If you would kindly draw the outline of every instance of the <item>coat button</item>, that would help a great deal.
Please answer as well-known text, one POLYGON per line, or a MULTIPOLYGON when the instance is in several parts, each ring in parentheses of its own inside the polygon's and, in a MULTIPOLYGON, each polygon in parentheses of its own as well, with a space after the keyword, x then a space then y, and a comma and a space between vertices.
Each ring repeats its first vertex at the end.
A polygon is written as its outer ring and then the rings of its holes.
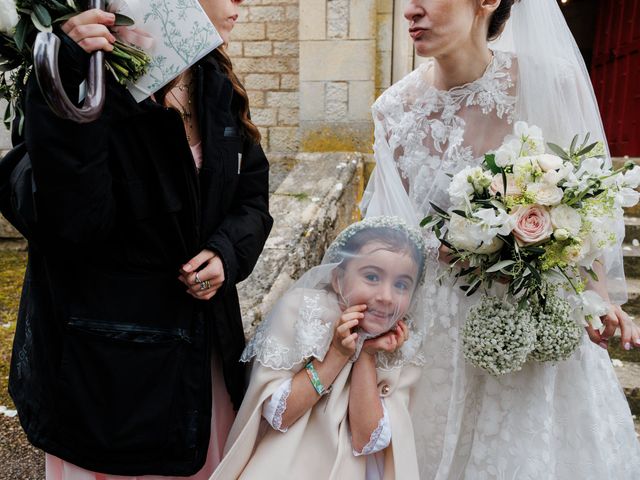
POLYGON ((384 395, 388 395, 390 391, 390 387, 388 384, 384 384, 381 388, 381 394, 384 395))

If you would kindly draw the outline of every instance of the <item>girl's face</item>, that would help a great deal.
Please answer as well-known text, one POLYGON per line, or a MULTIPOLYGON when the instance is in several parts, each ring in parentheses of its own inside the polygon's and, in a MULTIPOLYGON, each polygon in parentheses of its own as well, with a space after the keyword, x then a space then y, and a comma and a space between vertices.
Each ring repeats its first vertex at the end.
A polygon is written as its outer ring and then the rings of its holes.
POLYGON ((220 35, 226 45, 228 43, 230 34, 238 18, 238 5, 244 0, 199 0, 202 7, 220 35))
POLYGON ((340 293, 348 303, 344 308, 351 306, 363 304, 368 306, 360 323, 360 327, 369 333, 376 336, 385 333, 399 320, 405 316, 409 308, 413 292, 417 281, 418 267, 410 253, 405 251, 390 251, 385 244, 377 242, 369 242, 363 246, 356 257, 348 261, 345 268, 334 279, 333 286, 335 291, 340 293))
POLYGON ((409 0, 404 12, 404 16, 409 22, 409 33, 414 42, 416 53, 420 56, 430 56, 437 57, 465 46, 465 44, 477 35, 477 28, 481 28, 482 24, 478 15, 484 13, 480 7, 481 2, 477 0, 409 0))

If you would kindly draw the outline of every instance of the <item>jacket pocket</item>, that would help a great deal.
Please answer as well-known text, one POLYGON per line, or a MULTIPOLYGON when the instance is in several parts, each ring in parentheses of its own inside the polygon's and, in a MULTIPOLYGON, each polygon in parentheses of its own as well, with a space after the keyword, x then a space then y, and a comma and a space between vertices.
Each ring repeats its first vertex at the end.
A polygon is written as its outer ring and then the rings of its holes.
POLYGON ((160 328, 73 317, 67 325, 60 374, 60 408, 64 426, 71 441, 77 441, 108 456, 119 453, 129 455, 144 452, 165 450, 170 443, 169 433, 176 419, 175 400, 179 390, 185 346, 190 340, 186 331, 178 328, 160 328))

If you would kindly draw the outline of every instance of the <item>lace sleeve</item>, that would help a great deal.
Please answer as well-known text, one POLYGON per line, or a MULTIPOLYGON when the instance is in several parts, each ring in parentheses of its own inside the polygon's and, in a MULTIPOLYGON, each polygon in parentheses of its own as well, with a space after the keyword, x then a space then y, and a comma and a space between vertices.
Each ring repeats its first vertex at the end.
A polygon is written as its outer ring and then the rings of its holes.
POLYGON ((284 433, 289 429, 285 428, 282 428, 282 416, 286 410, 288 397, 291 391, 292 383, 292 379, 289 378, 281 384, 268 400, 264 403, 262 415, 267 421, 273 429, 284 433))
POLYGON ((390 444, 391 438, 391 426, 387 410, 383 399, 381 399, 383 410, 383 417, 379 420, 378 425, 371 435, 368 443, 364 447, 361 452, 358 452, 353 448, 353 456, 360 456, 373 454, 383 450, 390 444))

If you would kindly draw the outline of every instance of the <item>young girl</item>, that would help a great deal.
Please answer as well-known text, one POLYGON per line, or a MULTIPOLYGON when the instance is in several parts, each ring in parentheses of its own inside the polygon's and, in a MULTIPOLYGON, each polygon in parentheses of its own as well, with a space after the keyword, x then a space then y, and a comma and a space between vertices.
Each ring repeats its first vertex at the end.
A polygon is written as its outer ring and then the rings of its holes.
POLYGON ((354 224, 343 231, 329 248, 321 265, 311 269, 284 296, 261 325, 243 353, 243 361, 255 359, 249 389, 230 434, 225 457, 212 479, 347 479, 418 478, 412 428, 408 412, 412 389, 419 376, 421 360, 417 353, 423 331, 413 320, 417 305, 412 302, 413 293, 422 280, 425 260, 425 249, 420 232, 408 227, 397 218, 377 217, 354 224))

